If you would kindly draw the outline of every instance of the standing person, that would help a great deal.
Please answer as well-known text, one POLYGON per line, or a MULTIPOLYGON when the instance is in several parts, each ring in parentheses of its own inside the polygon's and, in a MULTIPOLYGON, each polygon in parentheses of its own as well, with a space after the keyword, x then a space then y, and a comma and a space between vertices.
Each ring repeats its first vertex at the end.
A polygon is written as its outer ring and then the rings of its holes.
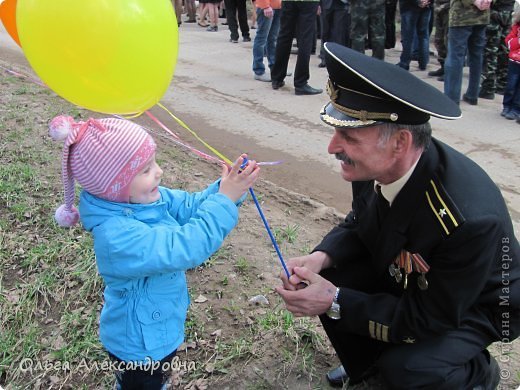
POLYGON ((512 22, 513 24, 511 30, 507 36, 505 42, 509 51, 509 55, 507 79, 507 83, 504 91, 503 104, 503 110, 501 115, 511 120, 516 119, 520 124, 520 9, 517 9, 514 13, 512 22))
POLYGON ((384 60, 385 54, 385 0, 350 0, 351 24, 350 34, 351 44, 351 48, 361 53, 365 53, 365 50, 367 37, 369 37, 369 43, 372 50, 372 56, 379 59, 384 60))
POLYGON ((436 70, 428 72, 428 76, 438 77, 438 81, 444 81, 444 65, 447 54, 447 42, 449 23, 449 18, 450 0, 434 0, 434 22, 435 26, 434 43, 437 53, 437 59, 440 65, 440 68, 436 70))
POLYGON ((479 97, 481 98, 493 100, 497 91, 503 92, 507 81, 508 55, 505 39, 511 28, 511 16, 515 2, 515 0, 496 0, 492 2, 490 10, 490 22, 486 27, 486 43, 483 55, 483 65, 479 97))
POLYGON ((321 111, 321 119, 336 129, 327 150, 340 161, 342 178, 352 183, 352 209, 343 222, 329 232, 310 255, 293 258, 288 261, 289 279, 281 274, 283 285, 275 288, 295 316, 318 316, 343 366, 329 373, 328 378, 334 384, 357 383, 376 371, 389 389, 495 389, 500 379, 500 368, 486 348, 495 341, 513 341, 520 333, 520 249, 505 202, 497 186, 479 166, 464 155, 431 136, 430 115, 444 119, 455 119, 461 116, 460 108, 438 90, 395 65, 375 60, 338 45, 326 43, 330 101, 321 111), (301 289, 302 280, 307 286, 301 289))
POLYGON ((59 116, 50 123, 51 135, 65 137, 62 164, 66 203, 56 210, 56 219, 61 226, 72 226, 80 219, 85 229, 93 234, 95 255, 99 273, 105 282, 104 303, 100 318, 100 340, 116 366, 127 368, 116 373, 117 389, 164 389, 165 376, 161 364, 171 361, 184 337, 184 326, 189 300, 185 271, 201 264, 217 250, 238 221, 238 205, 259 174, 259 168, 253 160, 239 173, 245 155, 239 157, 234 167, 223 166, 221 178, 201 192, 193 193, 160 187, 162 172, 155 159, 156 145, 152 137, 139 126, 129 121, 111 118, 75 123, 71 117, 59 116), (74 206, 74 180, 83 186, 78 211, 74 206))
POLYGON ((400 0, 401 30, 401 35, 403 48, 398 65, 405 70, 409 70, 409 66, 412 59, 414 42, 416 39, 418 50, 419 70, 425 70, 429 60, 429 29, 431 14, 431 4, 430 0, 400 0))
POLYGON ((219 12, 219 6, 221 2, 221 0, 207 0, 206 7, 208 11, 209 19, 209 26, 208 26, 206 31, 213 32, 217 32, 218 30, 219 12))
POLYGON ((266 74, 264 62, 264 53, 267 58, 268 65, 271 70, 275 61, 276 43, 280 27, 281 7, 282 0, 256 0, 256 18, 258 26, 253 44, 253 62, 252 66, 255 80, 267 82, 271 82, 270 74, 266 74))
POLYGON ((470 105, 477 105, 482 67, 482 59, 485 42, 485 32, 489 19, 490 14, 489 9, 491 0, 477 0, 473 1, 463 0, 451 0, 449 15, 448 46, 448 52, 445 66, 444 93, 456 103, 460 104, 464 62, 467 55, 469 70, 469 80, 466 92, 461 98, 470 105))
POLYGON ((195 23, 196 21, 196 7, 195 0, 184 0, 186 10, 188 18, 185 23, 195 23))
POLYGON ((242 36, 243 42, 250 42, 251 40, 249 30, 246 0, 224 0, 226 11, 226 17, 228 25, 230 32, 230 42, 237 43, 239 38, 238 29, 239 25, 242 36), (238 24, 237 21, 237 14, 238 16, 238 24))
POLYGON ((321 11, 320 15, 321 33, 321 42, 320 55, 321 61, 318 67, 325 67, 325 53, 323 48, 324 42, 334 42, 346 46, 348 40, 350 25, 349 0, 321 0, 321 11))
POLYGON ((282 0, 281 23, 276 46, 275 62, 271 70, 272 89, 277 90, 285 85, 284 79, 287 75, 287 69, 292 47, 293 38, 296 37, 298 47, 296 64, 294 74, 295 95, 307 95, 320 94, 324 90, 311 87, 308 83, 310 76, 310 72, 309 67, 312 48, 316 35, 316 20, 319 7, 319 0, 282 0))

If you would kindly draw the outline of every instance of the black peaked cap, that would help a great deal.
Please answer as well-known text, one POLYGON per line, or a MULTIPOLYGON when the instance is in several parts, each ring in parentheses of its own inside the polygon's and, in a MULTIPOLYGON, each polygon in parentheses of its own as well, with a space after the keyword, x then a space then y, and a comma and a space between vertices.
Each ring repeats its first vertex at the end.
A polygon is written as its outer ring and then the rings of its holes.
POLYGON ((324 44, 325 52, 325 59, 329 77, 327 88, 331 101, 324 106, 320 114, 322 120, 329 125, 336 127, 364 127, 383 122, 414 125, 426 123, 433 116, 444 119, 456 119, 462 116, 459 106, 440 91, 398 66, 376 59, 335 43, 329 42, 324 44))

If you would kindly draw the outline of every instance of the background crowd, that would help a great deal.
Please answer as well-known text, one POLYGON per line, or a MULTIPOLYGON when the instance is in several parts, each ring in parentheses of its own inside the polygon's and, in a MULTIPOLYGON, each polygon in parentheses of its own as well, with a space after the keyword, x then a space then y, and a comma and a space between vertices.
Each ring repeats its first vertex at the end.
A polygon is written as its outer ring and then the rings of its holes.
POLYGON ((322 89, 314 88, 307 83, 310 77, 310 55, 317 54, 321 59, 318 67, 324 67, 323 42, 335 42, 363 53, 368 49, 373 57, 385 60, 385 49, 393 49, 400 40, 402 51, 397 66, 409 71, 411 62, 418 61, 419 71, 426 71, 430 59, 435 55, 440 68, 428 72, 428 76, 435 77, 444 83, 444 93, 459 105, 461 100, 466 104, 477 105, 479 99, 493 99, 502 94, 503 108, 501 115, 507 119, 520 121, 520 49, 518 26, 520 15, 514 0, 282 0, 183 0, 173 0, 179 25, 183 23, 195 23, 211 32, 218 31, 219 16, 226 19, 220 24, 228 26, 230 33, 229 42, 238 43, 241 34, 243 43, 251 41, 251 30, 255 29, 252 56, 252 71, 256 80, 270 83, 275 91, 285 86, 285 78, 293 73, 287 69, 291 52, 297 55, 293 81, 296 95, 322 94, 322 89), (466 91, 462 92, 463 67, 469 68, 466 91))

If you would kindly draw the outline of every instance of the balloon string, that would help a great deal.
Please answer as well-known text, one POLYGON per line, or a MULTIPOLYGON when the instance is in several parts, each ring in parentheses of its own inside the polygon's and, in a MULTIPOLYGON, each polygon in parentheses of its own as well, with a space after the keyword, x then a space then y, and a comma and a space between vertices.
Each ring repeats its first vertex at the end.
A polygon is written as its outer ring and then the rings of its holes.
MULTIPOLYGON (((250 187, 249 190, 263 223, 265 228, 266 229, 284 270, 288 278, 290 278, 290 275, 280 250, 278 246, 275 238, 273 234, 265 217, 261 207, 257 199, 252 187, 250 187)), ((163 109, 183 127, 190 132, 193 136, 214 153, 223 160, 227 162, 230 166, 234 163, 213 147, 207 143, 203 140, 181 120, 172 113, 164 106, 158 102, 158 106, 163 109)), ((240 168, 243 169, 247 164, 247 158, 243 162, 240 168)))
POLYGON ((200 138, 197 133, 190 129, 183 121, 178 118, 172 113, 163 105, 161 103, 157 103, 157 105, 167 112, 177 123, 187 130, 198 140, 205 146, 221 159, 230 165, 234 164, 233 163, 233 162, 217 150, 200 138))

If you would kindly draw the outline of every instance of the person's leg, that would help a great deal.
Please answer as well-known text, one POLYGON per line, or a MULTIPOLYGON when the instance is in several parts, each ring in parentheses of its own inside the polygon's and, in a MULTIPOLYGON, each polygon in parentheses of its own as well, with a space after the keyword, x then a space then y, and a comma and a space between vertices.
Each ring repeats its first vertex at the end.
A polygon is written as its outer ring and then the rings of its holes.
POLYGON ((209 8, 208 3, 199 3, 199 23, 198 21, 199 26, 203 27, 207 27, 208 25, 206 21, 206 18, 209 13, 209 8))
POLYGON ((277 39, 279 34, 280 27, 281 9, 273 9, 273 16, 271 20, 270 28, 268 33, 266 47, 266 52, 268 63, 269 68, 272 68, 275 62, 276 48, 277 39))
POLYGON ((368 25, 367 10, 365 5, 361 2, 351 2, 351 27, 350 32, 351 48, 359 52, 364 53, 365 51, 365 39, 368 33, 368 25))
POLYGON ((344 46, 346 45, 347 30, 348 26, 347 22, 348 20, 348 16, 346 6, 343 5, 339 8, 334 8, 332 16, 331 21, 332 26, 330 30, 330 34, 329 38, 331 42, 335 42, 344 46))
POLYGON ((483 383, 486 379, 496 375, 496 366, 490 364, 489 354, 484 350, 492 341, 484 330, 479 330, 478 324, 473 324, 474 328, 467 325, 462 325, 456 329, 445 332, 438 336, 411 344, 394 345, 384 350, 376 364, 382 379, 389 389, 423 389, 438 390, 471 389, 483 383))
POLYGON ((401 12, 401 35, 402 47, 403 47, 398 65, 402 68, 408 70, 412 57, 413 37, 415 33, 415 26, 417 18, 415 11, 409 9, 405 11, 401 12))
POLYGON ((267 42, 269 32, 271 28, 272 18, 265 17, 262 9, 258 8, 256 9, 257 15, 257 22, 258 26, 253 44, 253 63, 252 68, 255 75, 263 75, 265 72, 265 66, 263 60, 267 42))
POLYGON ((319 2, 302 1, 300 2, 295 2, 298 6, 297 31, 298 51, 294 76, 294 87, 302 87, 306 85, 310 77, 309 69, 310 57, 312 49, 314 35, 316 31, 316 16, 319 2))
MULTIPOLYGON (((358 382, 363 379, 364 375, 374 366, 377 359, 381 353, 389 344, 377 340, 346 332, 341 325, 341 321, 332 320, 325 314, 320 316, 320 318, 329 339, 336 352, 339 359, 350 379, 350 384, 358 382)), ((351 261, 341 264, 336 268, 325 269, 320 272, 321 276, 328 280, 336 286, 349 288, 368 293, 374 293, 382 291, 388 287, 386 278, 380 278, 374 277, 373 271, 370 267, 370 262, 366 259, 362 259, 357 261, 351 261)))
POLYGON ((328 8, 329 9, 321 9, 320 18, 320 26, 321 30, 320 35, 321 37, 320 52, 319 56, 321 60, 320 67, 325 66, 325 56, 324 43, 329 41, 329 35, 331 31, 332 25, 332 17, 333 13, 332 9, 328 8))
POLYGON ((279 33, 276 45, 275 63, 274 64, 271 71, 271 77, 273 85, 282 83, 287 74, 287 70, 293 39, 295 35, 297 11, 296 8, 297 2, 292 1, 282 2, 280 26, 279 33))
POLYGON ((482 63, 483 53, 486 42, 486 37, 485 33, 486 29, 486 25, 480 25, 476 26, 472 26, 472 31, 469 37, 468 44, 468 54, 469 76, 467 91, 465 95, 469 100, 478 99, 481 74, 482 72, 482 63))
POLYGON ((500 44, 499 40, 500 38, 499 23, 492 18, 490 22, 486 27, 485 31, 486 41, 483 53, 483 60, 481 84, 479 94, 484 97, 494 95, 496 88, 497 64, 497 57, 500 44))
POLYGON ((237 20, 236 16, 237 12, 237 0, 224 0, 225 4, 226 12, 226 18, 230 32, 230 39, 233 41, 238 41, 239 37, 237 20))
POLYGON ((208 7, 210 23, 209 31, 217 31, 218 29, 218 15, 219 11, 218 7, 218 3, 208 3, 208 7))
POLYGON ((385 3, 385 48, 387 49, 394 48, 396 43, 396 21, 395 23, 396 16, 397 0, 386 0, 385 3))
POLYGON ((467 27, 450 27, 448 31, 448 51, 445 63, 445 70, 444 93, 457 104, 459 104, 461 96, 461 90, 464 61, 467 48, 467 43, 469 36, 471 33, 471 28, 467 27))
POLYGON ((195 23, 196 21, 196 9, 195 0, 185 0, 185 7, 188 18, 187 22, 190 23, 195 23))
POLYGON ((247 8, 246 0, 237 0, 236 2, 238 17, 238 21, 240 28, 241 33, 243 38, 245 42, 246 41, 250 40, 249 25, 248 23, 247 8))
POLYGON ((419 54, 419 68, 424 71, 429 62, 429 29, 431 14, 431 8, 425 8, 420 11, 418 16, 417 25, 417 34, 419 54))
POLYGON ((385 16, 385 0, 374 0, 370 2, 369 9, 369 27, 371 39, 370 40, 372 51, 372 56, 381 60, 384 60, 385 54, 385 26, 384 22, 385 16))
POLYGON ((512 61, 509 61, 508 66, 508 72, 507 83, 504 91, 503 104, 503 108, 508 111, 512 109, 513 105, 514 98, 516 93, 517 85, 520 80, 520 75, 519 68, 520 70, 520 65, 512 61))

